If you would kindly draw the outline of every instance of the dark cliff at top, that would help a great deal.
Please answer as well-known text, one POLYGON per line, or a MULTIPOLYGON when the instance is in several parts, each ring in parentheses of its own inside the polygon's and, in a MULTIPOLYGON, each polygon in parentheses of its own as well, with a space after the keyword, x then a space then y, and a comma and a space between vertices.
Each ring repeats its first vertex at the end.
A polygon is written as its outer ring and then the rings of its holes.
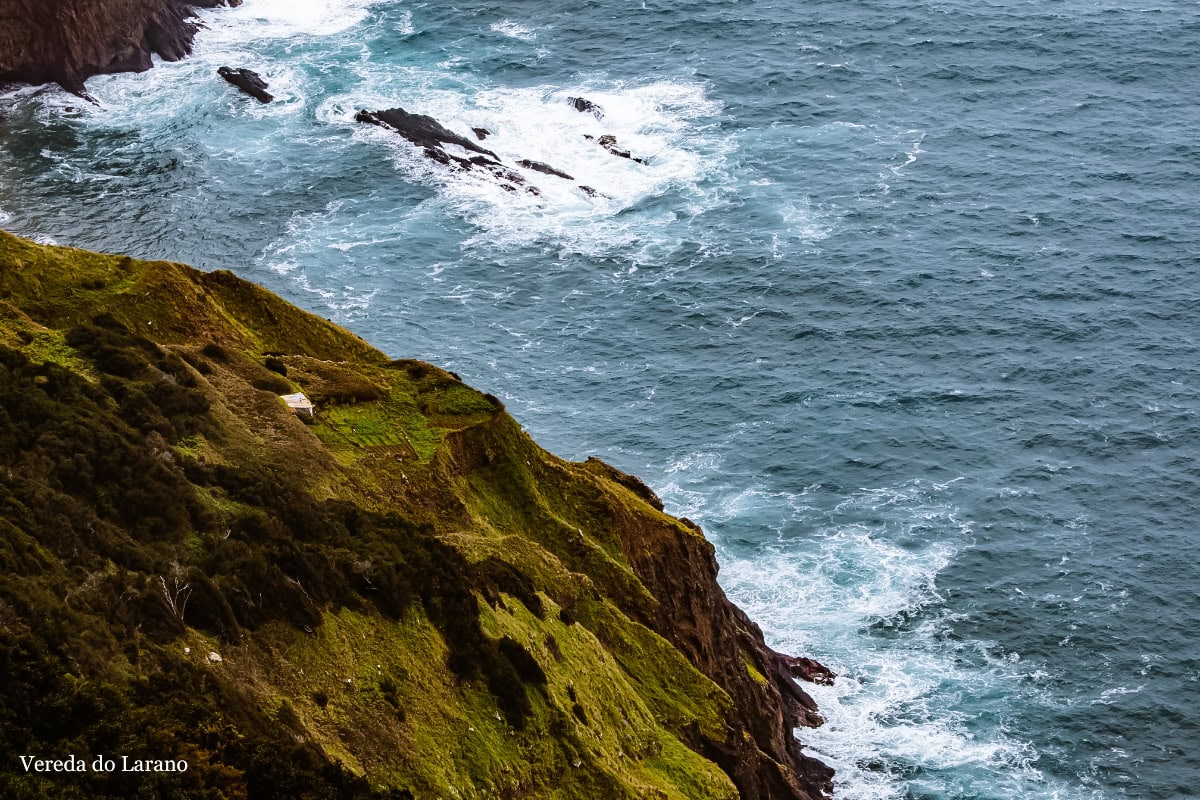
POLYGON ((241 4, 239 0, 0 0, 0 81, 26 82, 31 84, 58 83, 71 92, 83 93, 86 78, 99 74, 150 69, 152 54, 173 62, 191 53, 193 39, 198 26, 191 13, 191 8, 241 4))

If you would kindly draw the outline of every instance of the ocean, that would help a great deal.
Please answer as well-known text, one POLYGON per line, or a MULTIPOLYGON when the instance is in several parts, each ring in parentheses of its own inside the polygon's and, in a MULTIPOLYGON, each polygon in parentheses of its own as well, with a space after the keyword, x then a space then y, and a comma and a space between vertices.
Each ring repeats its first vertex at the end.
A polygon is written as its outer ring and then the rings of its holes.
POLYGON ((232 270, 348 327, 395 356, 427 358, 496 396, 542 445, 568 459, 596 455, 647 480, 672 512, 698 521, 717 546, 723 586, 760 624, 776 649, 816 657, 840 674, 834 687, 812 687, 828 723, 798 736, 837 771, 837 795, 848 800, 1187 798, 1200 795, 1200 544, 1200 184, 1200 6, 1192 2, 951 0, 778 3, 767 0, 408 2, 397 0, 247 0, 240 8, 206 11, 194 58, 143 73, 92 78, 96 107, 56 90, 9 89, 0 99, 0 226, 37 239, 232 270), (597 190, 594 198, 557 176, 527 173, 541 193, 509 192, 478 174, 454 174, 391 132, 353 122, 356 110, 398 107, 433 116, 461 134, 482 126, 499 156, 547 162, 597 190), (278 100, 263 107, 216 77, 221 64, 260 71, 278 100), (646 163, 616 157, 594 141, 605 134, 646 163), (569 105, 578 96, 602 106, 602 119, 569 105))

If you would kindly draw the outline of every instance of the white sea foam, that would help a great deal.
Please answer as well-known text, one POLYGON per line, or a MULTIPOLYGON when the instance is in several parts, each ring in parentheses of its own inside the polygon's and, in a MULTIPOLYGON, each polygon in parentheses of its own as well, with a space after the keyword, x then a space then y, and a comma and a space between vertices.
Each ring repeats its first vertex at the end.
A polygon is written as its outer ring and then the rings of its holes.
POLYGON ((372 7, 380 5, 383 0, 248 0, 236 8, 219 7, 211 10, 198 10, 199 14, 209 30, 202 32, 197 42, 198 52, 208 48, 219 48, 222 44, 304 36, 327 36, 348 30, 366 19, 372 7))
MULTIPOLYGON (((723 458, 720 452, 703 451, 679 455, 668 463, 659 493, 671 512, 697 519, 717 545, 722 585, 762 628, 769 643, 781 651, 816 656, 840 675, 833 686, 803 685, 818 702, 826 725, 797 733, 812 753, 836 768, 836 795, 847 800, 901 800, 914 794, 908 776, 919 774, 931 793, 966 797, 986 786, 989 795, 1023 798, 1085 798, 1087 793, 1049 781, 1033 765, 1038 756, 1024 739, 1002 727, 972 728, 970 698, 1040 692, 1045 673, 1023 662, 1018 653, 997 652, 991 643, 964 641, 945 636, 954 620, 944 609, 937 578, 973 540, 971 521, 962 519, 950 501, 955 481, 935 485, 919 481, 852 491, 835 503, 817 485, 794 492, 732 487, 722 474, 723 458), (776 538, 749 551, 739 531, 750 527, 759 541, 764 531, 775 531, 776 538), (962 781, 966 784, 940 785, 941 780, 962 781)), ((1109 702, 1121 689, 1104 692, 1096 702, 1109 702)))
POLYGON ((494 23, 490 26, 490 30, 521 41, 533 41, 536 37, 536 32, 525 26, 507 19, 498 22, 494 23))
POLYGON ((296 212, 289 218, 284 235, 269 247, 267 252, 260 260, 280 274, 288 274, 298 269, 300 265, 295 256, 296 251, 302 251, 310 246, 314 230, 322 230, 334 220, 343 206, 343 202, 335 201, 327 204, 321 211, 308 213, 296 212))
MULTIPOLYGON (((699 241, 718 235, 710 225, 698 225, 688 233, 688 220, 727 204, 738 190, 738 178, 729 165, 736 140, 716 127, 722 104, 708 97, 703 83, 685 81, 623 82, 592 80, 573 85, 512 88, 490 85, 464 86, 455 58, 439 66, 373 61, 364 46, 358 63, 342 64, 359 73, 357 85, 343 94, 322 99, 324 70, 290 59, 268 58, 259 43, 275 40, 333 37, 345 48, 381 0, 250 0, 239 7, 202 11, 207 28, 200 33, 193 57, 137 75, 96 76, 88 86, 101 105, 80 110, 80 124, 125 130, 134 128, 170 142, 186 119, 211 117, 215 106, 229 116, 272 121, 234 140, 220 132, 205 138, 198 152, 257 165, 283 148, 290 137, 320 135, 295 129, 314 102, 316 119, 352 130, 353 139, 320 143, 328 149, 373 142, 386 148, 398 172, 408 181, 435 188, 438 212, 468 220, 478 231, 465 246, 498 250, 535 246, 560 254, 623 255, 620 275, 665 262, 687 236, 699 241), (396 106, 431 115, 451 129, 469 137, 474 126, 494 132, 484 143, 539 190, 510 192, 489 175, 454 172, 423 157, 418 149, 392 133, 352 121, 359 108, 381 109, 396 106), (262 73, 277 101, 258 105, 212 75, 221 65, 246 67, 262 73), (546 163, 575 177, 573 182, 516 166, 522 158, 546 163), (585 96, 605 109, 603 119, 576 111, 565 101, 573 96, 585 96), (597 143, 602 134, 616 135, 619 148, 647 161, 640 163, 611 154, 597 143)), ((782 221, 793 230, 785 239, 819 240, 830 233, 801 199, 790 198, 779 206, 782 221)), ((509 19, 495 24, 495 31, 518 38, 532 37, 535 32, 509 19)), ((415 28, 407 11, 390 22, 404 32, 415 28)), ((779 245, 777 255, 784 258, 789 248, 779 245)))
POLYGON ((328 99, 318 110, 318 118, 353 126, 355 138, 387 146, 396 169, 408 180, 437 188, 442 205, 477 226, 481 232, 467 244, 510 247, 547 243, 569 252, 602 253, 638 248, 659 239, 662 227, 723 202, 720 190, 702 188, 703 181, 723 171, 729 143, 705 129, 706 121, 719 112, 720 105, 706 97, 703 85, 671 82, 597 87, 486 87, 470 92, 440 88, 440 75, 392 74, 392 81, 365 79, 370 89, 328 99), (392 132, 353 123, 354 109, 396 107, 432 116, 450 129, 471 138, 471 128, 485 128, 492 133, 482 144, 519 172, 539 193, 506 191, 491 175, 451 170, 426 159, 418 149, 392 132), (619 147, 646 161, 644 165, 612 154, 597 144, 600 135, 616 135, 619 147), (603 119, 577 111, 566 100, 581 95, 604 107, 603 119), (574 177, 573 181, 516 166, 521 159, 546 163, 574 177), (663 208, 626 215, 667 192, 677 193, 682 199, 663 208), (591 197, 579 187, 588 186, 600 194, 591 197))
POLYGON ((0 84, 0 102, 17 101, 37 95, 37 94, 54 90, 42 85, 33 86, 21 84, 10 85, 4 84, 0 84))
POLYGON ((664 471, 669 474, 692 471, 697 469, 714 470, 721 464, 722 457, 719 453, 711 452, 695 452, 683 455, 671 460, 664 471))
POLYGON ((401 13, 399 21, 394 24, 394 29, 402 35, 406 36, 414 34, 416 30, 413 22, 412 11, 406 10, 401 13))
POLYGON ((12 214, 6 211, 2 208, 0 208, 0 226, 7 224, 12 218, 12 214))

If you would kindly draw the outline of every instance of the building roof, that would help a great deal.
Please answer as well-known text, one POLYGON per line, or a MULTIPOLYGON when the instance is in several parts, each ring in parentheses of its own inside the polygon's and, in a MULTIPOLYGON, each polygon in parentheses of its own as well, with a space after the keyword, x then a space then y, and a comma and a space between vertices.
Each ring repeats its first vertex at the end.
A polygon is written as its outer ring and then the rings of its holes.
POLYGON ((302 393, 295 393, 293 394, 281 395, 281 397, 289 407, 293 409, 310 410, 314 409, 314 404, 302 393))

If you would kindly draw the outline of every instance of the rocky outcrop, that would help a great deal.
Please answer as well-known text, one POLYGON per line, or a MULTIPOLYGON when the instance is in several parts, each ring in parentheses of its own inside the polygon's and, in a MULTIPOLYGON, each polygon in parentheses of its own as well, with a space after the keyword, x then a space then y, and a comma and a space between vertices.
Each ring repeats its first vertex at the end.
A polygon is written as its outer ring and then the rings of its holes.
MULTIPOLYGON (((482 171, 497 179, 504 190, 516 192, 519 186, 530 194, 539 195, 541 190, 527 182, 526 178, 514 169, 502 163, 499 156, 466 137, 453 132, 428 115, 415 114, 398 107, 376 112, 361 110, 355 116, 356 121, 374 125, 394 131, 421 149, 425 157, 444 165, 467 171, 482 171), (472 157, 464 157, 447 150, 445 145, 451 145, 480 155, 472 157)), ((479 134, 482 129, 472 129, 479 139, 485 138, 479 134)))
MULTIPOLYGON (((501 187, 509 191, 516 191, 519 186, 527 192, 537 195, 541 193, 537 187, 529 183, 524 176, 504 163, 497 154, 450 130, 430 116, 412 113, 401 107, 380 111, 360 110, 355 117, 356 122, 371 124, 394 131, 421 149, 426 157, 441 164, 466 171, 484 171, 499 180, 501 187), (447 150, 446 144, 480 154, 470 158, 447 150)), ((575 178, 567 172, 540 161, 521 159, 516 161, 517 167, 574 182, 575 178)), ((619 148, 615 135, 602 135, 597 142, 612 154, 640 163, 646 162, 619 148)), ((580 192, 588 198, 609 197, 590 186, 578 185, 580 192)), ((492 134, 486 128, 471 128, 477 139, 481 141, 492 134)), ((588 108, 598 108, 586 101, 580 100, 588 108)), ((596 141, 594 136, 584 135, 589 140, 596 141)))
POLYGON ((264 104, 268 104, 274 100, 274 96, 267 92, 268 85, 258 73, 244 68, 231 68, 227 66, 223 66, 218 69, 218 74, 228 82, 247 94, 264 104))
POLYGON ((813 659, 805 657, 790 657, 787 662, 790 671, 793 677, 821 685, 833 685, 837 674, 813 659))
POLYGON ((241 0, 0 0, 0 81, 22 82, 34 84, 57 83, 69 91, 83 95, 85 81, 94 74, 149 70, 153 54, 169 61, 176 61, 190 54, 198 24, 191 13, 191 8, 241 4, 241 0))
POLYGON ((487 156, 494 160, 499 159, 495 153, 448 129, 431 116, 411 113, 401 107, 373 112, 365 110, 359 111, 355 118, 358 122, 372 124, 391 129, 421 148, 445 152, 444 145, 449 144, 455 145, 469 151, 487 156))
POLYGON ((575 180, 572 176, 543 162, 522 159, 517 162, 519 166, 528 169, 545 174, 552 175, 571 181, 575 180))
POLYGON ((633 156, 630 152, 619 147, 616 136, 609 134, 601 135, 598 139, 585 133, 584 138, 590 141, 596 141, 599 145, 612 154, 622 158, 628 159, 641 164, 647 163, 643 158, 633 156))

